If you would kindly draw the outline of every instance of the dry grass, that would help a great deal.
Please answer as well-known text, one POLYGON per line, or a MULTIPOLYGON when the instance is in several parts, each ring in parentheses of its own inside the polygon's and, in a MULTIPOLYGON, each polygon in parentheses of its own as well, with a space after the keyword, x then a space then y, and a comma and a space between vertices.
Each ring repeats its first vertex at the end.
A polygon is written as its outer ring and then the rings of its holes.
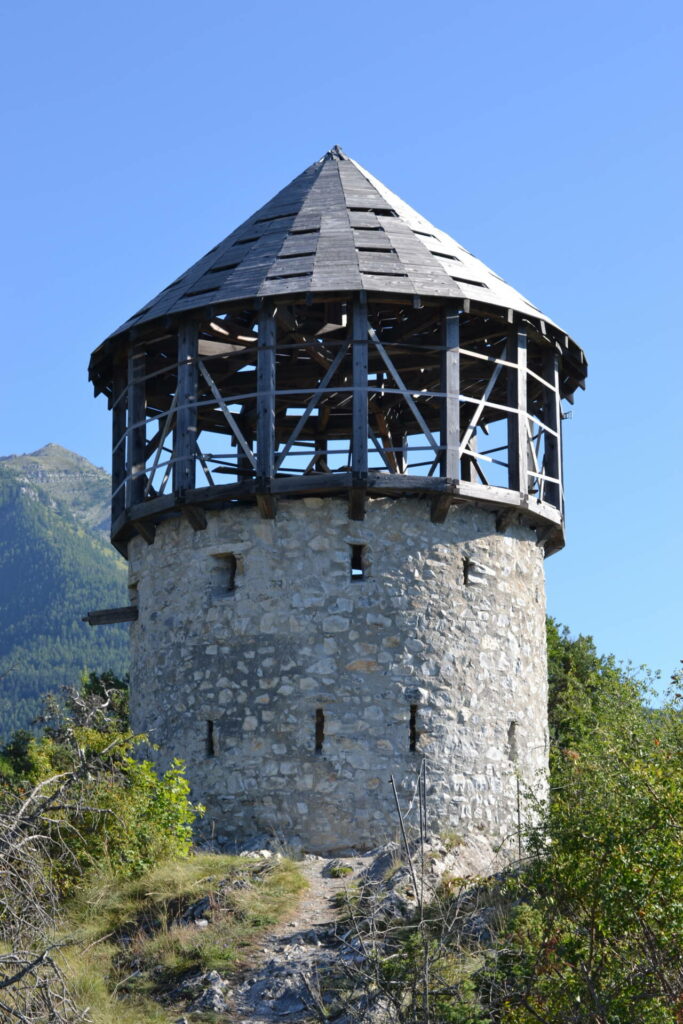
POLYGON ((189 973, 215 969, 228 976, 246 963, 261 932, 289 911, 307 884, 292 861, 263 861, 199 853, 188 860, 161 864, 137 881, 121 883, 109 878, 94 879, 70 901, 61 927, 70 940, 62 956, 79 1005, 89 1006, 93 1024, 166 1024, 178 1018, 178 1011, 162 1006, 156 999, 189 973), (179 921, 187 908, 204 896, 210 899, 204 915, 209 922, 208 928, 179 921))

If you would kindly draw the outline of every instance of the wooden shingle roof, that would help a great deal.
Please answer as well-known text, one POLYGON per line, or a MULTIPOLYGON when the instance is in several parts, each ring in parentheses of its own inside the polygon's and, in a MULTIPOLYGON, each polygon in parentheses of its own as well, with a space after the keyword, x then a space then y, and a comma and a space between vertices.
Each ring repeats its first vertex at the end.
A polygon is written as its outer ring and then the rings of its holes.
POLYGON ((339 292, 395 293, 422 297, 464 299, 508 310, 557 326, 511 286, 444 232, 440 231, 336 146, 306 170, 112 334, 111 338, 149 321, 215 305, 262 297, 339 292))

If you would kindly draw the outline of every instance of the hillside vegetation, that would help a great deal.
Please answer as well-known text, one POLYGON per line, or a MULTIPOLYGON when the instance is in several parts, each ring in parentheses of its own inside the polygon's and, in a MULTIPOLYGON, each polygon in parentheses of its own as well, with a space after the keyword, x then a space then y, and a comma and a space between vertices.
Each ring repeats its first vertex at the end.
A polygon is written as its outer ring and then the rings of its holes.
POLYGON ((39 711, 42 695, 74 682, 84 670, 126 672, 128 664, 127 626, 90 627, 80 620, 89 609, 127 604, 125 565, 100 527, 109 487, 107 474, 67 450, 51 445, 33 455, 0 459, 0 715, 0 738, 8 736, 14 729, 27 727, 39 711))

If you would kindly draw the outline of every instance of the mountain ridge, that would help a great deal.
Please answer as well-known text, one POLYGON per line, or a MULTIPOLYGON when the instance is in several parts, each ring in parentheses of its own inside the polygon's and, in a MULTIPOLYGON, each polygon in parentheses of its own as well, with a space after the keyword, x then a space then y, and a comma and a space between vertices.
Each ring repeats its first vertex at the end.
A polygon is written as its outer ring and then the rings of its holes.
POLYGON ((128 665, 127 626, 117 625, 91 628, 81 620, 88 610, 127 604, 126 572, 125 563, 108 542, 110 476, 84 458, 52 443, 30 454, 0 457, 0 600, 0 738, 5 738, 15 729, 28 727, 39 711, 44 695, 67 685, 76 685, 84 671, 112 671, 119 676, 126 673, 128 665))

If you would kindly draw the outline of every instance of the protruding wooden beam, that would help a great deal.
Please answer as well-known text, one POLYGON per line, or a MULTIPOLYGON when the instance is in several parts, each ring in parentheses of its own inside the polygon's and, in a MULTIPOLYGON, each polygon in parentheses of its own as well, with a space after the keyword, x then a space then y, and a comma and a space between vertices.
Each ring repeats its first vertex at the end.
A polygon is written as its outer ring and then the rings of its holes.
POLYGON ((451 495, 447 494, 440 494, 433 497, 431 503, 431 513, 430 518, 433 523, 438 524, 445 522, 453 499, 451 495))
POLYGON ((441 475, 452 480, 460 480, 460 460, 459 456, 460 434, 460 410, 459 406, 460 380, 460 361, 459 356, 460 334, 460 315, 458 309, 448 306, 444 312, 441 336, 442 345, 441 362, 441 390, 444 396, 441 400, 440 421, 440 443, 442 447, 441 468, 441 475))
POLYGON ((126 493, 126 507, 130 508, 144 500, 145 477, 146 404, 145 383, 145 355, 144 350, 133 348, 129 351, 128 364, 127 404, 128 408, 127 426, 126 493))
POLYGON ((205 512, 200 506, 190 505, 183 505, 182 510, 183 514, 195 531, 201 531, 207 529, 207 520, 205 512))
POLYGON ((198 380, 198 324, 192 320, 180 324, 178 331, 177 404, 174 444, 173 487, 176 494, 182 494, 188 489, 196 487, 196 459, 198 380))
POLYGON ((352 485, 349 497, 349 519, 362 520, 365 515, 365 505, 368 469, 368 348, 369 326, 366 294, 362 293, 355 298, 352 305, 351 326, 353 389, 351 455, 352 485))
POLYGON ((260 493, 256 492, 256 501, 262 518, 267 519, 274 519, 276 515, 276 500, 270 492, 260 493))
POLYGON ((116 608, 90 611, 83 617, 82 621, 86 622, 91 626, 137 621, 138 617, 138 607, 134 605, 121 607, 116 608))
POLYGON ((135 520, 130 522, 136 532, 144 539, 147 544, 152 545, 154 542, 156 529, 154 524, 140 520, 135 520))

